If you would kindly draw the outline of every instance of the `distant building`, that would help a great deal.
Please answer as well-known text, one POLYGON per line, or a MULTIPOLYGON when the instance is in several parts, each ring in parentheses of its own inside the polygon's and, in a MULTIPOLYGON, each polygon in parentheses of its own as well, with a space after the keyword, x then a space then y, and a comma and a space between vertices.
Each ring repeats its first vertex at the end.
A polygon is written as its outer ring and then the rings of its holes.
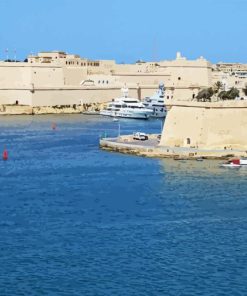
POLYGON ((226 76, 229 81, 229 86, 235 86, 241 87, 245 81, 245 78, 236 77, 223 70, 222 66, 214 66, 202 57, 195 60, 188 60, 178 52, 175 60, 167 61, 156 61, 150 62, 138 61, 134 64, 118 64, 113 60, 93 60, 85 58, 81 58, 79 55, 69 54, 63 51, 53 51, 49 52, 41 52, 36 55, 29 55, 26 63, 0 62, 0 104, 20 104, 34 106, 43 106, 66 105, 101 102, 106 102, 120 95, 121 88, 125 85, 129 88, 130 96, 140 97, 151 96, 162 80, 166 87, 166 100, 193 100, 201 88, 205 88, 213 85, 216 81, 221 80, 226 76))

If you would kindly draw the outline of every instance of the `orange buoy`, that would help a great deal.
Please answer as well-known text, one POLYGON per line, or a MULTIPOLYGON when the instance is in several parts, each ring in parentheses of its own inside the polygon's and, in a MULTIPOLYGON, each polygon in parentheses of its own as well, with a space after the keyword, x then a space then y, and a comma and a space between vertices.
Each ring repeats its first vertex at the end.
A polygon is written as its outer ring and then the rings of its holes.
POLYGON ((7 149, 4 149, 2 157, 4 161, 5 159, 5 161, 8 160, 8 153, 7 149))

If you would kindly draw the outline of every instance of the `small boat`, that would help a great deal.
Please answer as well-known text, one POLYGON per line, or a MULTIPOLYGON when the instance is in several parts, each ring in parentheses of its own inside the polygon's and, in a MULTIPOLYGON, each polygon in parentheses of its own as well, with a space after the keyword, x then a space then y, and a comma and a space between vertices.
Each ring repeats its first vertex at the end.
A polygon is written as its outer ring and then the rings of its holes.
POLYGON ((244 166, 247 166, 247 159, 234 159, 227 161, 227 162, 220 165, 222 167, 237 168, 244 166))
POLYGON ((197 158, 196 161, 203 161, 205 159, 201 158, 197 158))
POLYGON ((180 161, 187 161, 188 159, 189 158, 179 157, 174 157, 173 160, 180 161))
POLYGON ((119 121, 115 116, 113 119, 114 122, 118 122, 119 121))

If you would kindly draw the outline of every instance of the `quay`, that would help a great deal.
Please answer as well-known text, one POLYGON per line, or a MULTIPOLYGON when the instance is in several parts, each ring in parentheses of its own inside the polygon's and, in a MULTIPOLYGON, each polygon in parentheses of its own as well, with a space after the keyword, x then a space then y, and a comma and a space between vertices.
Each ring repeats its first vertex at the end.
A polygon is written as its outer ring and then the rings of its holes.
POLYGON ((242 101, 210 102, 166 102, 168 111, 160 140, 156 135, 149 135, 147 141, 134 141, 132 135, 124 136, 116 138, 106 138, 100 140, 100 147, 104 149, 143 156, 156 157, 189 158, 189 159, 206 158, 216 158, 247 157, 247 100, 242 101))
POLYGON ((247 151, 242 150, 238 149, 208 149, 196 148, 180 147, 162 146, 159 141, 158 134, 148 134, 149 139, 145 141, 140 141, 133 140, 133 135, 129 135, 112 138, 104 138, 100 139, 100 148, 104 150, 146 157, 161 158, 172 158, 177 160, 182 159, 193 159, 195 160, 199 158, 208 159, 228 159, 234 157, 247 157, 247 151))

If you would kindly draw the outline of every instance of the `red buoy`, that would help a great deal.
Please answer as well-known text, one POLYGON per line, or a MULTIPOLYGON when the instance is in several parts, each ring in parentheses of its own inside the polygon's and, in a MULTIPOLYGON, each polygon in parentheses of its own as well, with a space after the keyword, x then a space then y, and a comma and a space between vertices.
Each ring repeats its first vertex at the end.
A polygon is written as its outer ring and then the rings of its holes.
POLYGON ((56 124, 54 123, 52 123, 52 129, 55 130, 56 130, 56 124))
POLYGON ((8 161, 8 153, 7 149, 4 149, 2 157, 4 158, 2 159, 6 161, 7 159, 8 161))

